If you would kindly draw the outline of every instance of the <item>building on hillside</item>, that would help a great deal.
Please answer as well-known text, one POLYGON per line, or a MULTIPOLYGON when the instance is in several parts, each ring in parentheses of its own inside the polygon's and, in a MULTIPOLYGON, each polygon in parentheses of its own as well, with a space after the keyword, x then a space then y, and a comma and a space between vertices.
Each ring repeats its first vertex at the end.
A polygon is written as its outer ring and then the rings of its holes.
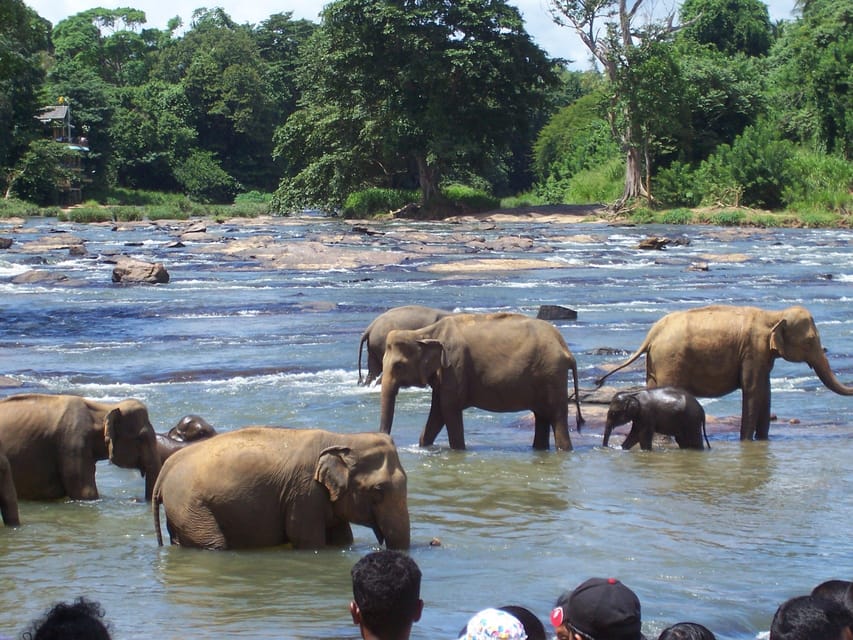
POLYGON ((63 164, 64 176, 56 185, 59 192, 59 201, 64 206, 82 203, 82 192, 84 184, 92 181, 85 174, 85 160, 89 151, 88 140, 85 136, 74 135, 76 128, 71 119, 71 109, 65 98, 60 97, 57 105, 44 106, 35 117, 44 125, 45 135, 56 142, 65 144, 68 152, 64 156, 63 164))

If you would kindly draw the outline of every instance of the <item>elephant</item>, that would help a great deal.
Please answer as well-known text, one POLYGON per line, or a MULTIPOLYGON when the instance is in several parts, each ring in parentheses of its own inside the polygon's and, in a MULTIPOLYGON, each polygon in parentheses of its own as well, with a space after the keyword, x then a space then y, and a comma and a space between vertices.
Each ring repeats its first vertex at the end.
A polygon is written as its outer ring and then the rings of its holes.
POLYGON ((646 387, 674 386, 700 397, 720 397, 740 388, 742 392, 742 411, 740 435, 741 440, 768 440, 771 411, 770 373, 777 357, 793 362, 806 362, 829 390, 844 396, 853 395, 853 388, 838 381, 824 352, 815 323, 810 313, 802 306, 793 306, 780 311, 744 306, 713 305, 669 313, 654 324, 641 345, 629 358, 596 381, 599 387, 608 376, 631 364, 642 355, 646 355, 646 387))
POLYGON ((157 451, 161 464, 176 451, 190 444, 216 435, 216 430, 206 421, 198 415, 190 414, 181 418, 177 424, 165 434, 156 433, 157 451))
POLYGON ((108 459, 118 467, 138 469, 145 479, 145 499, 150 500, 161 465, 157 451, 155 434, 145 405, 137 399, 126 399, 116 403, 103 403, 75 395, 19 394, 0 400, 0 439, 5 447, 17 491, 18 498, 40 500, 68 497, 74 499, 93 500, 99 497, 95 479, 96 461, 108 459))
POLYGON ((385 351, 387 333, 395 329, 418 329, 433 323, 450 314, 450 312, 419 305, 408 305, 390 309, 376 317, 368 326, 362 335, 359 347, 358 369, 359 373, 359 384, 367 386, 382 374, 382 361, 385 351), (367 357, 368 371, 367 378, 363 380, 361 367, 363 348, 367 344, 367 357))
POLYGON ((572 450, 568 426, 568 370, 572 372, 578 430, 584 422, 579 403, 576 361, 557 328, 548 322, 513 313, 475 314, 453 314, 419 330, 394 330, 389 333, 383 363, 380 432, 391 433, 396 397, 400 387, 432 387, 432 401, 428 418, 419 440, 420 446, 430 446, 446 424, 450 448, 465 449, 462 412, 465 408, 472 407, 498 412, 532 410, 535 417, 534 449, 549 449, 549 428, 553 428, 556 447, 561 450, 572 450))
POLYGON ((2 444, 0 444, 0 516, 6 526, 18 526, 20 522, 16 488, 13 479, 11 466, 3 448, 2 444))
POLYGON ((410 524, 407 503, 407 478, 390 435, 375 433, 343 434, 317 429, 291 429, 255 425, 224 433, 177 451, 166 461, 154 489, 153 512, 158 544, 162 545, 159 504, 163 505, 171 544, 212 549, 239 549, 269 547, 290 543, 296 549, 318 549, 328 545, 348 545, 354 541, 350 523, 371 527, 380 543, 394 549, 407 549, 410 543, 410 524))
POLYGON ((615 394, 609 405, 602 445, 607 448, 612 428, 632 421, 631 431, 621 445, 623 449, 628 450, 639 442, 642 450, 651 450, 654 432, 674 436, 680 448, 704 449, 703 436, 710 450, 710 446, 705 429, 705 411, 694 395, 673 387, 659 387, 637 391, 624 391, 615 394))

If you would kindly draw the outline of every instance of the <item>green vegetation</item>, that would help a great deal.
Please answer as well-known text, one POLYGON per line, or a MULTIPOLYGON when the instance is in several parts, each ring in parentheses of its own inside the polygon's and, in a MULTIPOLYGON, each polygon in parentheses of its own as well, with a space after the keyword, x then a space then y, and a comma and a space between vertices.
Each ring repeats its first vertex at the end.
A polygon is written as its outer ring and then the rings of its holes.
POLYGON ((58 215, 57 206, 87 201, 61 214, 64 219, 94 221, 250 217, 320 208, 354 217, 380 215, 406 207, 407 216, 435 217, 499 207, 610 202, 612 212, 634 209, 630 219, 679 224, 850 226, 853 207, 853 42, 848 1, 818 0, 798 4, 795 18, 772 25, 762 0, 683 0, 677 15, 650 18, 641 0, 628 6, 615 0, 548 0, 549 9, 582 39, 600 70, 575 71, 548 56, 529 38, 518 10, 505 0, 473 0, 465 3, 334 0, 326 5, 318 24, 277 13, 256 25, 235 23, 221 8, 195 10, 185 30, 177 17, 162 29, 147 26, 145 13, 132 7, 87 9, 52 26, 21 0, 3 0, 0 13, 0 216, 58 215), (32 116, 50 104, 70 109, 72 129, 57 116, 50 127, 32 116))

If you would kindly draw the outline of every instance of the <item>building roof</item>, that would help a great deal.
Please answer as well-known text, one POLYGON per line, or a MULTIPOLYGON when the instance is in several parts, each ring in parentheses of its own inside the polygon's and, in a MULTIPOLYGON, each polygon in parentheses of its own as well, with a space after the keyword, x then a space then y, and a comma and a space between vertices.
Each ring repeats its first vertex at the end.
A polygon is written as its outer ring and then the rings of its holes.
POLYGON ((44 107, 36 117, 43 123, 48 123, 57 120, 64 120, 68 117, 69 105, 52 105, 50 106, 44 107))

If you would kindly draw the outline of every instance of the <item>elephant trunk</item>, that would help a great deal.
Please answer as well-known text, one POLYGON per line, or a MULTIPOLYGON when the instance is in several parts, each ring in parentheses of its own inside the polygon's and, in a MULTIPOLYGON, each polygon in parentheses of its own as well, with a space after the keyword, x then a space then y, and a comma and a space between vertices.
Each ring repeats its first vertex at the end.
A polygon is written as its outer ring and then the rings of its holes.
POLYGON ((145 479, 145 500, 151 502, 154 491, 154 487, 161 469, 161 460, 155 448, 154 455, 147 456, 143 464, 143 468, 140 470, 145 479))
POLYGON ((835 393, 840 395, 849 396, 853 395, 853 387, 844 385, 836 377, 831 368, 828 360, 825 355, 821 354, 820 358, 814 362, 809 362, 809 364, 815 371, 822 383, 829 389, 835 393))
POLYGON ((605 426, 602 446, 607 448, 609 441, 610 436, 614 425, 608 421, 605 426))
POLYGON ((398 387, 393 381, 390 375, 384 375, 382 380, 381 397, 380 422, 380 431, 390 435, 394 415, 396 398, 398 391, 398 387))
POLYGON ((387 549, 404 550, 410 548, 410 523, 408 510, 405 501, 400 508, 393 511, 392 515, 388 518, 380 519, 374 529, 377 539, 380 543, 384 540, 387 549))

